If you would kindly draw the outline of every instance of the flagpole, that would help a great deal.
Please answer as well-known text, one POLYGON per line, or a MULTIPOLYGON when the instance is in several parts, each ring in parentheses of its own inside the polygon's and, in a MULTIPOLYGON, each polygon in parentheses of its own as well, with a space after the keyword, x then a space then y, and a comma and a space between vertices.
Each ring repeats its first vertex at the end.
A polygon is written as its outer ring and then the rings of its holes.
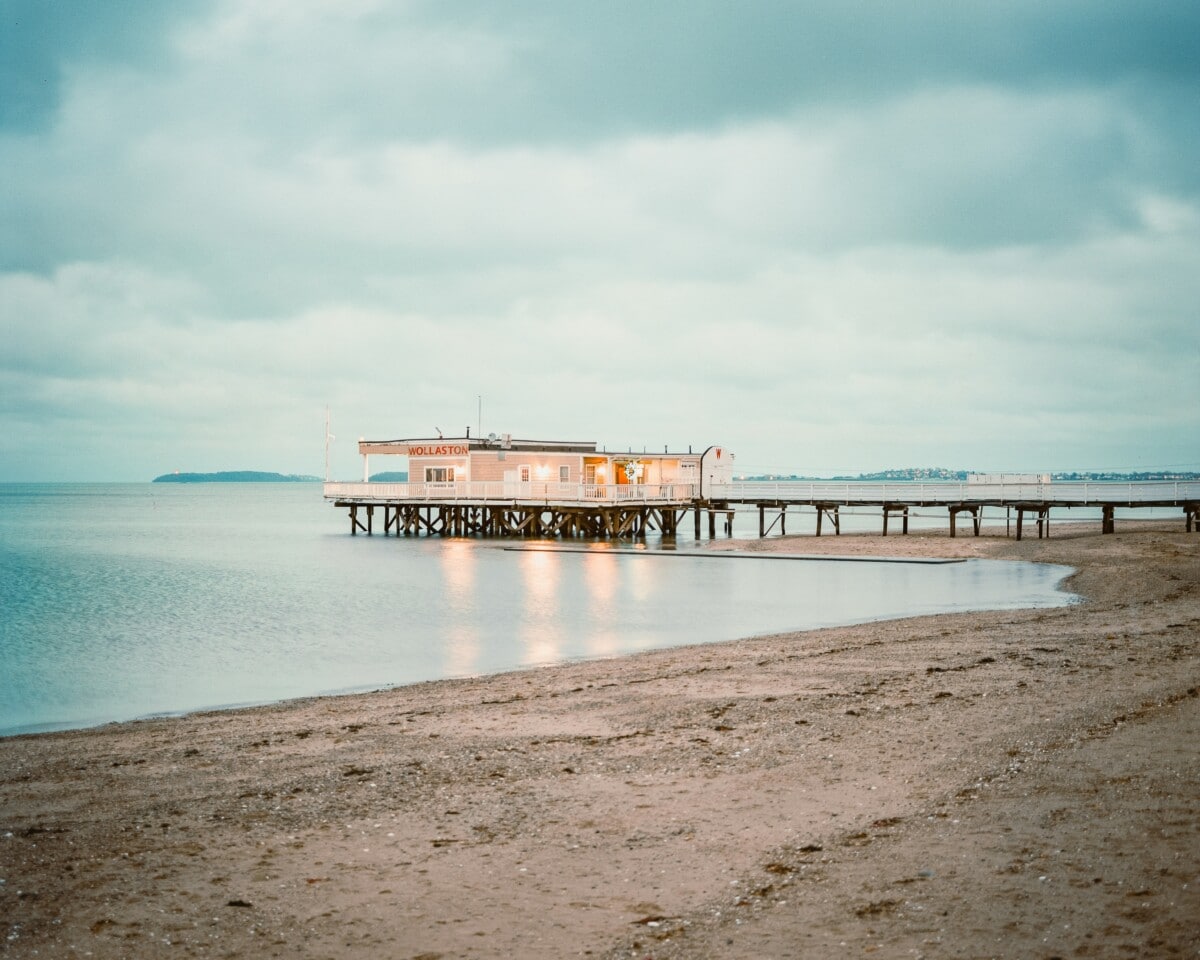
POLYGON ((330 480, 330 442, 332 438, 330 431, 330 411, 328 407, 326 408, 325 429, 325 481, 327 484, 330 480))

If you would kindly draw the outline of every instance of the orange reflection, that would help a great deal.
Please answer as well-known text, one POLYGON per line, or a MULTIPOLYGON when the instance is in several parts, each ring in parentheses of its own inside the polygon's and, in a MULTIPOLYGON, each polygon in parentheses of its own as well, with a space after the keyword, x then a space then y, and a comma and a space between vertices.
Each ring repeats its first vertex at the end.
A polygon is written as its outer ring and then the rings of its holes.
POLYGON ((442 568, 443 581, 447 592, 447 598, 453 606, 464 606, 472 600, 475 581, 475 566, 476 562, 475 549, 469 542, 446 542, 438 555, 442 568))
POLYGON ((475 548, 471 543, 450 541, 442 544, 438 554, 445 594, 444 603, 460 613, 450 619, 443 649, 445 674, 449 676, 467 676, 477 674, 480 651, 478 629, 465 614, 475 602, 476 566, 478 559, 475 548))
POLYGON ((561 660, 561 632, 557 622, 558 604, 558 584, 562 559, 549 551, 531 550, 521 553, 521 569, 524 586, 524 600, 522 641, 523 649, 522 661, 525 665, 561 660))
POLYGON ((619 580, 619 558, 608 551, 597 551, 586 556, 584 568, 584 581, 588 592, 592 614, 599 622, 604 623, 610 618, 619 580))
POLYGON ((535 549, 521 552, 521 567, 526 597, 526 619, 551 617, 556 613, 558 581, 561 561, 552 552, 535 549))

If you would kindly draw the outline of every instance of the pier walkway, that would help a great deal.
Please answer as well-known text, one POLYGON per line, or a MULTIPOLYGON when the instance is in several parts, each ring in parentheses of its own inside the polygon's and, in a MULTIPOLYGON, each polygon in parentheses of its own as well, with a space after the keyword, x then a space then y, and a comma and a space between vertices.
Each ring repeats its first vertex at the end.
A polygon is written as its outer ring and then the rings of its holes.
POLYGON ((1119 508, 1180 508, 1184 514, 1187 531, 1200 530, 1200 481, 1087 482, 898 482, 894 483, 848 482, 752 482, 714 485, 710 495, 730 503, 756 505, 759 509, 759 536, 765 536, 778 524, 780 534, 786 533, 787 507, 806 506, 817 510, 816 534, 821 536, 823 521, 829 521, 835 533, 840 533, 840 507, 878 507, 882 514, 882 535, 888 535, 890 519, 900 519, 903 534, 908 532, 909 511, 918 508, 946 508, 952 537, 956 535, 959 514, 970 516, 974 535, 978 535, 984 507, 1006 508, 1016 515, 1016 539, 1021 539, 1026 515, 1033 517, 1040 537, 1048 534, 1051 508, 1088 508, 1100 510, 1104 534, 1115 531, 1115 511, 1119 508))
POLYGON ((902 533, 907 533, 910 511, 920 508, 946 509, 952 537, 956 535, 960 515, 966 514, 977 537, 984 507, 1003 508, 1016 517, 1016 539, 1022 538, 1026 517, 1036 524, 1038 537, 1048 536, 1051 509, 1087 508, 1100 510, 1103 533, 1113 533, 1117 508, 1177 508, 1183 511, 1187 532, 1200 531, 1200 481, 955 483, 787 482, 750 481, 718 484, 580 484, 545 482, 325 483, 324 498, 349 511, 352 533, 374 533, 376 509, 382 512, 383 534, 618 539, 641 538, 651 529, 673 537, 687 513, 692 512, 696 539, 700 539, 706 513, 709 538, 716 537, 718 517, 730 536, 737 507, 758 507, 760 538, 776 531, 786 534, 787 509, 805 507, 815 510, 818 537, 826 525, 836 534, 841 534, 841 508, 878 507, 885 536, 892 521, 898 521, 902 533))

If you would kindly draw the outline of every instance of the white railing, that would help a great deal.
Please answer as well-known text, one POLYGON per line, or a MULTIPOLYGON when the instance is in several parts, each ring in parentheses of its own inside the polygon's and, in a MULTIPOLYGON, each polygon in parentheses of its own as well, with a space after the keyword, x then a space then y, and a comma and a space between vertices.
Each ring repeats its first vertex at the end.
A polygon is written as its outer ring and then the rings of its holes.
POLYGON ((697 497, 697 485, 686 483, 649 484, 579 484, 543 481, 516 482, 498 481, 494 482, 398 483, 355 483, 329 482, 324 484, 324 498, 333 500, 371 502, 414 502, 497 501, 563 503, 629 502, 684 503, 697 497))
POLYGON ((1200 481, 1182 481, 1001 483, 942 483, 900 482, 896 483, 848 482, 747 481, 738 483, 715 484, 704 491, 707 498, 749 503, 775 500, 816 503, 876 503, 887 502, 937 504, 978 503, 998 504, 1017 503, 1038 503, 1084 505, 1152 503, 1174 505, 1200 501, 1200 481))
MULTIPOLYGON (((1200 501, 1200 481, 997 483, 845 482, 749 481, 740 483, 706 484, 702 495, 707 499, 749 504, 776 501, 798 503, 865 504, 1009 504, 1024 503, 1061 505, 1144 504, 1175 505, 1200 501)), ((699 485, 687 483, 649 484, 579 484, 543 481, 519 482, 500 481, 494 482, 396 483, 325 483, 325 499, 367 502, 403 502, 508 501, 517 502, 576 503, 628 502, 685 503, 700 496, 699 485)))

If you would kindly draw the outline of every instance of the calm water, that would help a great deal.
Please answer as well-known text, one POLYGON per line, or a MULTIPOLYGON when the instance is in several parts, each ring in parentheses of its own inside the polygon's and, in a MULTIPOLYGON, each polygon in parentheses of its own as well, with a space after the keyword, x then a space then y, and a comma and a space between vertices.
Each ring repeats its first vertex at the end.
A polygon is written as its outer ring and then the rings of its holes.
POLYGON ((1072 599, 1055 589, 1067 568, 982 561, 940 565, 839 563, 615 553, 601 545, 583 552, 513 551, 496 541, 351 537, 345 512, 326 505, 316 484, 0 485, 0 733, 79 726, 151 715, 510 670, 518 667, 767 633, 939 611, 1057 605, 1072 599))

